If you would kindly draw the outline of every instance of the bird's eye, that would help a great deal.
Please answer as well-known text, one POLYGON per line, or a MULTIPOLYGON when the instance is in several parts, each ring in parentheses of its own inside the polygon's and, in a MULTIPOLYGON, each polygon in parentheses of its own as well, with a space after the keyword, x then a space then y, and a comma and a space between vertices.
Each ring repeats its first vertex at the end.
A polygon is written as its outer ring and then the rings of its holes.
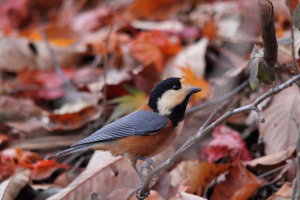
POLYGON ((174 85, 173 88, 174 90, 178 90, 180 88, 176 85, 174 85))

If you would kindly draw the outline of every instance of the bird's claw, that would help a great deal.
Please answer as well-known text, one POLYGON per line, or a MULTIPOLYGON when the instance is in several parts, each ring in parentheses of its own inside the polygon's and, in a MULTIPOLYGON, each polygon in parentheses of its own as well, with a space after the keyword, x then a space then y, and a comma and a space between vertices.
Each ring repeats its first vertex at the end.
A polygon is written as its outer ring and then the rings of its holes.
POLYGON ((149 187, 146 193, 141 193, 142 185, 141 185, 135 189, 135 194, 138 200, 144 200, 145 199, 149 196, 150 192, 150 188, 149 187))

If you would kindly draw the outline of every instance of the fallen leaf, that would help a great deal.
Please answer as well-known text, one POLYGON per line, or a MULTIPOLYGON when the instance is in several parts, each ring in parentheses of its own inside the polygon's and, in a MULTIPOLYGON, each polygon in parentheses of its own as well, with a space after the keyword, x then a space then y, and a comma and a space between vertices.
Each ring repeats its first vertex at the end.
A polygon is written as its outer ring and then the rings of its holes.
POLYGON ((20 28, 21 24, 25 21, 26 21, 29 15, 29 12, 28 7, 29 1, 27 0, 8 0, 10 1, 5 1, 1 2, 0 11, 0 30, 2 30, 5 34, 9 34, 14 30, 20 28))
POLYGON ((6 200, 11 200, 16 198, 21 190, 29 181, 30 170, 26 169, 16 174, 9 179, 8 179, 4 181, 0 184, 0 199, 6 200))
POLYGON ((203 161, 184 161, 180 163, 169 173, 171 177, 171 185, 174 187, 178 187, 182 182, 186 180, 184 184, 187 188, 186 192, 191 193, 198 193, 200 190, 200 196, 204 192, 206 187, 210 182, 221 174, 230 169, 231 164, 214 164, 203 161))
POLYGON ((288 37, 282 37, 277 40, 278 42, 278 44, 283 45, 288 45, 292 44, 293 41, 292 38, 288 37))
POLYGON ((113 15, 112 11, 111 9, 107 7, 101 6, 81 13, 75 16, 72 20, 70 25, 71 27, 74 31, 83 33, 90 32, 94 31, 104 26, 112 23, 113 15))
POLYGON ((87 106, 89 107, 85 107, 77 112, 61 114, 50 113, 47 117, 44 117, 43 122, 44 122, 43 127, 48 130, 50 131, 67 130, 73 130, 79 128, 96 119, 100 116, 102 112, 102 108, 101 107, 93 106, 87 106))
POLYGON ((7 135, 0 133, 0 145, 4 142, 8 141, 9 139, 9 137, 7 135))
POLYGON ((254 159, 250 161, 244 161, 243 164, 245 166, 249 166, 253 168, 263 165, 264 166, 268 166, 280 164, 280 163, 285 161, 290 158, 294 156, 292 155, 295 154, 295 148, 290 148, 286 150, 285 150, 272 154, 264 156, 254 159))
POLYGON ((299 88, 294 84, 293 86, 286 89, 279 93, 274 95, 272 100, 269 106, 261 111, 265 119, 265 123, 259 123, 259 133, 262 137, 263 141, 265 145, 265 152, 267 155, 282 151, 290 147, 295 147, 296 143, 295 142, 297 138, 298 132, 297 124, 300 124, 300 107, 296 105, 300 101, 299 88), (284 102, 284 105, 281 104, 284 102))
POLYGON ((226 176, 226 180, 215 186, 213 193, 211 197, 211 200, 246 200, 250 197, 252 196, 252 195, 261 184, 261 181, 245 168, 243 166, 236 162, 234 167, 231 168, 226 176))
POLYGON ((202 30, 202 34, 211 40, 215 40, 217 38, 217 34, 218 28, 213 19, 210 20, 204 23, 202 30))
POLYGON ((173 20, 161 21, 162 22, 154 21, 148 21, 136 20, 132 20, 131 22, 131 26, 137 29, 148 30, 169 31, 167 32, 179 33, 183 31, 184 31, 184 25, 182 22, 173 20))
MULTIPOLYGON (((100 76, 97 81, 95 81, 87 85, 88 88, 91 92, 96 93, 102 90, 104 86, 105 82, 108 86, 114 86, 119 85, 124 82, 128 81, 132 78, 131 77, 128 71, 123 69, 122 70, 118 70, 114 68, 110 69, 107 70, 106 79, 106 83, 104 80, 103 76, 100 76)), ((111 90, 106 91, 109 93, 110 91, 111 90)))
MULTIPOLYGON (((53 69, 53 64, 46 43, 42 41, 37 41, 33 42, 23 37, 18 38, 14 37, 2 37, 0 40, 0 58, 1 60, 0 65, 0 69, 11 72, 18 72, 26 68, 31 69, 48 70, 53 69)), ((55 45, 51 45, 58 63, 62 67, 68 67, 73 66, 84 57, 85 54, 84 51, 80 51, 75 48, 71 47, 70 48, 60 47, 55 45)))
POLYGON ((249 152, 245 143, 241 137, 239 133, 223 125, 220 125, 214 129, 213 133, 212 133, 214 138, 203 150, 201 154, 201 158, 207 156, 207 160, 210 162, 214 162, 221 158, 228 156, 229 157, 233 160, 237 157, 243 160, 251 160, 252 158, 250 152, 249 152))
MULTIPOLYGON (((49 200, 63 199, 65 200, 69 199, 73 199, 74 195, 81 199, 90 199, 91 195, 95 194, 99 199, 103 199, 105 197, 113 191, 118 188, 133 188, 137 187, 140 182, 138 176, 126 159, 125 159, 120 156, 114 157, 108 152, 99 151, 95 151, 86 168, 69 186, 63 189, 55 195, 49 198, 49 200)), ((175 153, 173 146, 153 158, 155 163, 160 164, 168 158, 175 153)), ((141 166, 142 162, 138 162, 137 166, 141 166)))
POLYGON ((186 67, 181 67, 183 74, 182 78, 188 80, 189 84, 194 87, 198 87, 202 88, 202 91, 193 95, 191 99, 192 104, 194 104, 200 100, 201 99, 209 99, 209 97, 211 93, 210 85, 209 84, 205 79, 201 78, 197 78, 197 77, 188 64, 186 67))
MULTIPOLYGON (((73 44, 79 40, 79 35, 68 27, 62 27, 55 24, 51 24, 44 27, 43 28, 44 31, 50 44, 57 45, 63 47, 67 47, 73 44)), ((19 36, 28 38, 31 41, 43 41, 43 37, 42 37, 40 28, 39 27, 37 28, 25 29, 18 34, 21 35, 19 36)))
POLYGON ((206 65, 205 56, 207 48, 209 41, 208 39, 204 37, 196 43, 190 45, 183 49, 174 57, 167 62, 162 75, 163 79, 170 77, 182 77, 183 73, 181 69, 178 67, 183 66, 190 66, 191 70, 193 71, 197 78, 204 78, 205 74, 205 69, 206 65))
POLYGON ((33 169, 30 175, 30 177, 32 180, 39 181, 49 178, 53 173, 54 172, 59 169, 66 169, 70 168, 66 165, 64 165, 56 163, 55 159, 51 159, 53 160, 45 161, 47 160, 42 160, 38 161, 32 165, 33 167, 33 169))
POLYGON ((107 124, 119 118, 136 110, 147 103, 148 99, 148 96, 143 92, 137 89, 124 85, 124 87, 127 91, 130 94, 119 97, 113 99, 109 101, 109 104, 114 104, 118 103, 119 105, 115 108, 113 112, 110 116, 106 123, 107 124))
POLYGON ((184 2, 177 0, 165 0, 155 1, 155 2, 151 0, 135 0, 125 8, 125 10, 123 14, 126 18, 132 19, 149 20, 160 21, 168 19, 174 14, 178 12, 181 9, 185 2, 184 2))
MULTIPOLYGON (((102 199, 105 200, 109 200, 122 199, 126 199, 127 197, 134 189, 124 188, 120 188, 116 189, 106 197, 102 199)), ((147 200, 165 200, 156 192, 158 191, 150 190, 150 194, 149 195, 146 199, 147 200)), ((133 194, 130 199, 131 200, 135 200, 136 198, 134 194, 133 194)))
POLYGON ((90 162, 97 162, 92 165, 88 165, 85 171, 80 174, 69 186, 63 189, 58 193, 48 198, 49 200, 64 199, 73 199, 74 195, 81 199, 90 199, 92 194, 96 193, 100 199, 105 197, 117 188, 124 187, 132 188, 136 187, 139 183, 139 179, 136 173, 126 160, 121 157, 113 157, 107 152, 96 151, 90 162))
POLYGON ((31 117, 39 117, 46 113, 46 112, 37 106, 35 104, 31 99, 19 98, 15 98, 10 96, 6 96, 0 95, 0 123, 11 121, 25 120, 31 117))
MULTIPOLYGON (((8 178, 15 172, 15 168, 16 166, 14 161, 10 156, 6 155, 1 152, 0 153, 0 183, 8 178)), ((0 193, 1 195, 1 191, 0 193)))
MULTIPOLYGON (((6 84, 5 86, 8 92, 13 93, 17 93, 21 95, 35 99, 42 98, 40 99, 54 100, 65 96, 65 92, 62 88, 64 83, 62 79, 54 70, 48 71, 33 70, 29 70, 25 68, 25 69, 18 72, 17 76, 15 81, 12 81, 6 84)), ((63 72, 66 78, 70 80, 74 72, 74 69, 70 68, 68 69, 62 69, 63 72)))
POLYGON ((285 182, 282 186, 277 192, 267 199, 268 200, 289 200, 291 199, 292 189, 293 183, 289 182, 285 182))
POLYGON ((207 199, 200 197, 196 195, 190 194, 185 192, 181 192, 181 196, 179 197, 171 197, 171 199, 169 200, 207 200, 207 199))
POLYGON ((143 32, 135 39, 130 43, 130 51, 133 57, 138 61, 142 63, 146 66, 148 66, 152 64, 154 65, 158 72, 161 72, 164 64, 164 58, 162 50, 153 42, 153 39, 151 34, 146 32, 143 32))

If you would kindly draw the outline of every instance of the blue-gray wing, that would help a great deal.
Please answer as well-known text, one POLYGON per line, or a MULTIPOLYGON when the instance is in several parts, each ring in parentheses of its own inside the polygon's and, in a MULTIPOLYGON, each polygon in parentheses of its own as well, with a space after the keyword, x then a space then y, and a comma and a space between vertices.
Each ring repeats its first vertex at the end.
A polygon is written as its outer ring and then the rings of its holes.
POLYGON ((145 110, 140 110, 132 113, 124 117, 117 120, 97 131, 90 136, 72 145, 71 147, 84 144, 98 142, 108 140, 113 140, 125 137, 132 136, 138 136, 149 135, 156 132, 161 130, 167 126, 169 122, 168 118, 153 112, 145 110))

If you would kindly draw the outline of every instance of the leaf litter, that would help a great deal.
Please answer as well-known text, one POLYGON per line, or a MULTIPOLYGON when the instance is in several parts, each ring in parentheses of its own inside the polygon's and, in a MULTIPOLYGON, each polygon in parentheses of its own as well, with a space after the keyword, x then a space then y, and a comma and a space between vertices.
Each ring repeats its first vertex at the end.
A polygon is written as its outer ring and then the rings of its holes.
MULTIPOLYGON (((71 199, 75 196, 83 199, 122 198, 141 182, 126 160, 119 157, 115 158, 104 152, 78 154, 49 161, 42 160, 49 152, 54 153, 88 136, 103 126, 137 109, 147 102, 148 95, 156 84, 163 79, 172 76, 186 78, 191 85, 204 89, 192 98, 188 108, 207 103, 196 115, 187 114, 182 136, 178 138, 179 144, 195 132, 210 114, 204 109, 213 110, 214 106, 209 100, 223 97, 248 78, 250 87, 259 91, 252 91, 245 87, 221 102, 218 115, 252 101, 270 88, 261 82, 275 87, 295 74, 289 46, 293 42, 290 33, 291 21, 297 28, 298 14, 298 1, 291 1, 293 21, 289 17, 285 3, 274 1, 276 32, 279 45, 278 61, 271 70, 264 59, 265 48, 262 44, 257 7, 244 1, 234 2, 213 2, 165 0, 159 2, 150 0, 128 1, 63 1, 43 2, 31 0, 6 0, 0 4, 0 124, 0 193, 2 199, 19 199, 20 191, 34 190, 36 198, 71 199), (57 62, 64 76, 59 75, 52 64, 57 62), (40 29, 45 31, 48 41, 43 39, 40 29), (54 61, 49 52, 48 43, 54 54, 54 61), (112 24, 112 29, 108 43, 106 39, 112 24), (107 52, 108 62, 104 63, 104 56, 107 52), (71 85, 74 91, 70 91, 67 85, 71 85), (245 64, 249 61, 248 71, 245 64), (107 113, 104 120, 102 113, 107 113), (106 97, 103 90, 107 88, 106 97), (48 184, 54 186, 52 191, 48 184)), ((260 107, 266 122, 259 124, 251 111, 232 118, 214 130, 211 136, 190 148, 166 173, 171 176, 170 182, 159 182, 152 188, 149 199, 285 199, 290 198, 293 178, 296 170, 294 164, 298 117, 299 88, 295 85, 275 95, 260 107), (167 190, 161 184, 172 184, 167 190)), ((162 163, 175 153, 172 148, 160 155, 156 163, 162 163)), ((299 35, 296 28, 294 36, 296 57, 299 64, 299 35)))

